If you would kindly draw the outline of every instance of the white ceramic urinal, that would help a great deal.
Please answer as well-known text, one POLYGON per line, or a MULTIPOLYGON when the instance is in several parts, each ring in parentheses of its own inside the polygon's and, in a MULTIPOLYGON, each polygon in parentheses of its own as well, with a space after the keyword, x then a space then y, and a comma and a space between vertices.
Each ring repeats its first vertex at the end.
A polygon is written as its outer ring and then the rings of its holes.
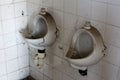
POLYGON ((32 22, 33 24, 32 23, 32 28, 28 27, 30 26, 26 27, 26 29, 23 29, 20 31, 25 40, 30 46, 35 48, 37 49, 41 49, 41 47, 47 47, 51 45, 55 42, 56 38, 56 34, 57 30, 56 28, 56 24, 53 18, 49 13, 45 11, 45 8, 42 8, 40 13, 37 15, 35 17, 32 22))
POLYGON ((91 26, 90 22, 87 22, 84 27, 76 31, 76 32, 73 37, 71 44, 66 56, 68 61, 69 61, 72 67, 83 70, 86 70, 87 67, 94 64, 98 63, 102 58, 105 54, 105 52, 104 52, 106 48, 105 47, 103 40, 103 39, 100 33, 95 27, 91 26))

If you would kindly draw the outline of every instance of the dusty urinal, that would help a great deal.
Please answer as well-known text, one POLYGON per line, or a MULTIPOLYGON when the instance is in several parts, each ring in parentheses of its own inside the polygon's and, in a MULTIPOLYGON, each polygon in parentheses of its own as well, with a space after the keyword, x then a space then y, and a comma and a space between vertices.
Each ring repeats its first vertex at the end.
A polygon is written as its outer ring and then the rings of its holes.
POLYGON ((30 47, 32 47, 36 49, 38 49, 38 54, 36 54, 35 59, 35 64, 40 67, 41 64, 43 64, 43 61, 42 61, 45 56, 45 48, 48 47, 49 47, 55 42, 56 38, 57 30, 55 21, 51 15, 51 14, 48 13, 45 9, 46 8, 41 8, 41 12, 37 15, 35 16, 32 22, 32 26, 28 26, 24 29, 21 29, 20 33, 21 33, 23 37, 30 47), (39 54, 40 53, 42 54, 39 54))
POLYGON ((79 72, 83 75, 87 75, 87 67, 95 64, 99 62, 106 53, 105 52, 106 48, 104 44, 103 39, 99 31, 94 27, 89 23, 91 22, 86 22, 86 24, 82 28, 77 30, 74 35, 70 46, 66 56, 67 59, 70 63, 72 67, 79 69, 79 72))

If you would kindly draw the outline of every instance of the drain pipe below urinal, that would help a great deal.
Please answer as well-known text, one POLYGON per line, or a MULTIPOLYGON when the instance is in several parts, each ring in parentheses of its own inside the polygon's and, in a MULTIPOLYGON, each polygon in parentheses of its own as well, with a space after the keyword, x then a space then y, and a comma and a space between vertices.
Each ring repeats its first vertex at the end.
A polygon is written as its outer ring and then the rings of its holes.
POLYGON ((35 54, 34 63, 40 70, 44 65, 44 61, 46 53, 45 54, 45 49, 41 49, 43 50, 38 50, 38 52, 39 53, 35 54))

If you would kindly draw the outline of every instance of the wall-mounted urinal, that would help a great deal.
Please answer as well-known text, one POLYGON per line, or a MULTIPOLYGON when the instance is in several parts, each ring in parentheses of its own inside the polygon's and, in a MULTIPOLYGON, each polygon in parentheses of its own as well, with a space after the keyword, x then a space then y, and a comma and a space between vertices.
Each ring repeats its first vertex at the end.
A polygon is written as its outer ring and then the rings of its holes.
POLYGON ((86 22, 86 24, 80 29, 76 31, 74 35, 70 46, 68 51, 66 55, 67 60, 68 60, 72 67, 79 69, 79 72, 83 75, 87 75, 87 67, 95 64, 99 62, 106 53, 105 52, 106 48, 104 44, 103 39, 100 33, 95 27, 91 26, 90 22, 86 22))
POLYGON ((56 24, 53 18, 49 13, 45 11, 45 8, 42 8, 40 13, 37 15, 35 17, 32 22, 33 23, 31 28, 30 26, 29 28, 29 26, 24 29, 23 29, 19 32, 21 33, 25 40, 28 44, 29 45, 34 48, 39 49, 41 49, 43 47, 48 47, 50 46, 55 42, 56 38, 56 33, 57 31, 56 24))
POLYGON ((30 47, 32 47, 38 50, 38 53, 35 54, 34 62, 35 64, 38 68, 42 68, 44 64, 45 53, 46 47, 50 47, 55 41, 57 36, 57 29, 56 24, 52 16, 47 12, 46 12, 45 8, 41 8, 41 12, 37 15, 36 15, 32 21, 32 26, 28 26, 24 29, 21 29, 20 33, 21 33, 23 37, 30 47))

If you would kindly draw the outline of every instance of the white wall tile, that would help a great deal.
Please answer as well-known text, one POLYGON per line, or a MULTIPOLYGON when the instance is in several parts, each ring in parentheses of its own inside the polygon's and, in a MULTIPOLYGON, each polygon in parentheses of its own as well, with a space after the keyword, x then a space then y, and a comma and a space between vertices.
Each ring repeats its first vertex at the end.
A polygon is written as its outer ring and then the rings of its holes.
POLYGON ((8 74, 8 80, 19 80, 19 74, 17 70, 16 72, 15 72, 8 74))
POLYGON ((25 1, 27 0, 14 0, 14 2, 20 2, 25 1))
POLYGON ((8 4, 13 3, 13 0, 0 0, 0 5, 8 4))
POLYGON ((119 66, 120 66, 120 62, 119 64, 120 59, 119 56, 120 56, 119 51, 120 53, 120 48, 118 47, 114 47, 116 46, 109 45, 108 47, 108 51, 109 51, 107 55, 104 59, 112 64, 119 66))
POLYGON ((0 76, 2 76, 6 74, 7 73, 6 70, 6 64, 4 63, 0 63, 0 76))
POLYGON ((5 48, 8 47, 15 45, 16 45, 16 40, 15 33, 10 33, 12 34, 8 34, 4 35, 4 40, 5 48))
POLYGON ((55 69, 53 71, 53 76, 54 74, 53 79, 54 80, 63 80, 62 74, 63 76, 62 72, 59 71, 55 69))
POLYGON ((110 44, 117 46, 119 46, 120 47, 119 43, 120 45, 119 41, 120 43, 120 41, 119 37, 120 39, 120 34, 119 36, 120 32, 119 29, 120 31, 120 29, 116 27, 109 25, 107 25, 105 33, 105 41, 110 44))
POLYGON ((15 17, 18 17, 27 15, 26 2, 22 2, 22 3, 15 4, 15 17))
POLYGON ((77 14, 83 17, 90 18, 91 16, 91 0, 78 0, 78 5, 77 3, 78 8, 77 6, 78 10, 77 14))
POLYGON ((5 56, 7 61, 12 60, 10 59, 14 59, 18 57, 17 48, 18 47, 15 46, 5 49, 5 56))
POLYGON ((7 19, 15 18, 14 17, 14 5, 5 5, 1 6, 1 12, 2 20, 7 19))
POLYGON ((53 67, 49 65, 45 64, 44 66, 43 73, 47 76, 52 79, 54 75, 53 74, 53 67))
POLYGON ((60 10, 63 10, 63 0, 53 0, 53 8, 60 10), (58 5, 58 3, 59 3, 59 4, 58 5))
POLYGON ((77 11, 77 0, 64 0, 64 12, 68 12, 74 14, 78 14, 76 13, 77 11))
MULTIPOLYGON (((19 69, 18 66, 18 60, 16 59, 12 59, 14 60, 7 61, 7 73, 10 73, 18 70, 19 69)), ((11 73, 10 75, 12 75, 11 73)), ((17 76, 17 75, 16 74, 16 76, 17 76)))
POLYGON ((0 20, 0 35, 2 35, 3 34, 2 23, 0 20))
POLYGON ((28 68, 24 68, 20 70, 19 71, 19 78, 20 80, 26 78, 28 75, 29 77, 29 68, 27 67, 28 68))
POLYGON ((77 16, 75 15, 64 13, 64 28, 68 28, 69 29, 74 30, 75 25, 76 27, 77 20, 77 16))
POLYGON ((3 37, 4 36, 0 36, 0 43, 1 41, 0 45, 0 49, 3 49, 4 48, 3 37))
POLYGON ((19 57, 26 55, 30 54, 29 53, 28 49, 28 45, 26 44, 21 44, 17 46, 18 56, 19 57))
POLYGON ((111 25, 119 26, 120 28, 120 14, 119 16, 120 12, 120 6, 112 5, 108 5, 108 14, 107 18, 108 24, 113 24, 111 25))
POLYGON ((63 28, 63 12, 59 11, 60 10, 57 10, 53 11, 52 17, 53 16, 54 17, 56 24, 62 28, 63 28))
POLYGON ((16 43, 18 44, 25 43, 25 41, 20 32, 16 32, 15 36, 16 38, 16 43))
POLYGON ((94 1, 92 3, 92 19, 98 20, 99 21, 106 22, 107 14, 107 4, 94 1))
POLYGON ((22 29, 27 27, 27 17, 26 16, 24 17, 19 17, 15 19, 15 21, 16 31, 18 32, 22 29))
POLYGON ((9 34, 13 32, 15 32, 15 20, 14 19, 11 19, 7 20, 3 20, 2 22, 3 30, 4 34, 9 34))
MULTIPOLYGON (((16 31, 15 33, 15 26, 19 26, 16 28, 20 27, 21 25, 22 27, 26 25, 27 23, 27 19, 26 14, 27 16, 27 11, 25 7, 26 6, 28 5, 24 4, 21 4, 24 3, 25 3, 26 0, 0 0, 0 56, 1 54, 0 59, 0 80, 20 80, 20 79, 29 75, 29 67, 28 69, 24 68, 21 70, 24 71, 25 69, 25 71, 23 74, 21 71, 21 75, 18 74, 18 73, 20 69, 18 66, 18 52, 21 53, 19 49, 19 51, 17 51, 17 46, 16 44, 21 44, 20 41, 22 42, 21 37, 16 34, 17 32, 18 34, 17 28, 16 31), (18 16, 20 13, 21 7, 22 5, 23 10, 26 10, 24 17, 23 16, 19 18, 15 19, 15 13, 17 14, 18 16), (16 36, 17 38, 17 43, 16 42, 16 36), (15 8, 17 11, 15 12, 15 8), (21 3, 17 3, 20 2, 21 2, 21 3), (18 4, 20 5, 17 5, 18 4), (20 9, 17 9, 18 8, 20 9), (17 72, 14 72, 15 71, 17 72)), ((20 46, 25 48, 23 50, 21 47, 21 51, 22 50, 26 53, 28 53, 27 47, 26 46, 20 46)), ((27 64, 25 63, 21 63, 25 65, 27 64)), ((24 61, 22 60, 21 60, 22 62, 24 61)), ((20 54, 23 55, 25 54, 20 54)), ((26 61, 28 61, 27 59, 26 61)))
POLYGON ((71 76, 64 75, 63 76, 63 80, 75 80, 70 77, 71 76))
POLYGON ((120 5, 120 1, 118 0, 108 0, 108 3, 114 4, 117 5, 115 4, 120 5))
POLYGON ((7 75, 0 77, 0 80, 8 80, 7 77, 7 75))
POLYGON ((18 62, 20 70, 22 68, 28 67, 29 66, 29 62, 28 59, 29 61, 28 55, 24 55, 24 56, 18 58, 18 62))
POLYGON ((0 63, 3 62, 5 62, 5 54, 4 50, 0 50, 0 63))
POLYGON ((53 6, 53 0, 43 0, 43 6, 48 6, 46 7, 52 8, 53 6))

